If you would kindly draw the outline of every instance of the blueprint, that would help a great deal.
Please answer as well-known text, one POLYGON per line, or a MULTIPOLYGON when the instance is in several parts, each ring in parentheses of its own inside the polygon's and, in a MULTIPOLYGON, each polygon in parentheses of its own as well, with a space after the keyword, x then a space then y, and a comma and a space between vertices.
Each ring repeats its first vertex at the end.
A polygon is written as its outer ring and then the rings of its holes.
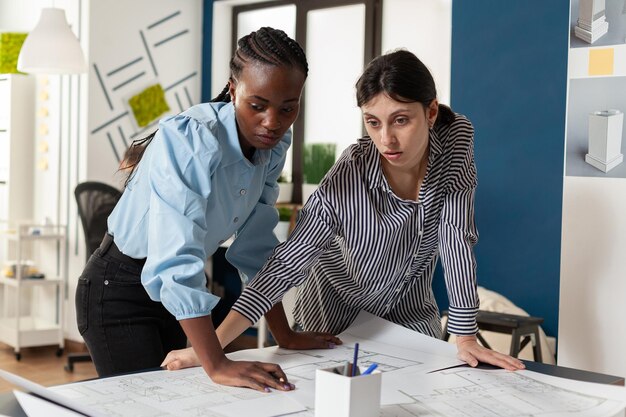
POLYGON ((227 387, 213 383, 204 372, 202 368, 197 367, 174 372, 164 371, 146 372, 132 375, 99 379, 53 387, 52 390, 100 413, 113 417, 161 417, 170 416, 183 417, 212 416, 221 417, 233 415, 275 416, 305 410, 303 406, 279 392, 274 392, 269 394, 243 388, 227 387))
POLYGON ((94 414, 116 417, 214 416, 219 417, 267 417, 285 415, 301 417, 313 417, 315 400, 315 373, 317 369, 341 366, 353 357, 355 343, 359 342, 359 365, 362 369, 375 362, 382 373, 381 417, 610 417, 621 411, 626 404, 626 388, 573 381, 528 371, 485 370, 459 366, 455 347, 366 314, 357 318, 355 325, 340 335, 344 343, 332 349, 293 351, 275 347, 235 352, 227 356, 234 360, 251 360, 278 363, 296 386, 295 391, 263 393, 247 389, 221 386, 213 383, 200 367, 173 372, 155 371, 75 383, 51 388, 53 395, 61 395, 84 409, 94 410, 94 414))
POLYGON ((529 371, 485 370, 461 367, 426 375, 415 375, 417 383, 409 385, 402 381, 409 375, 400 377, 390 376, 387 381, 389 388, 395 388, 414 400, 413 403, 400 405, 386 409, 384 416, 473 417, 605 417, 614 415, 624 408, 624 387, 615 391, 616 395, 607 395, 606 390, 612 388, 603 386, 601 391, 595 390, 594 384, 574 383, 571 388, 566 388, 567 383, 559 382, 562 378, 548 377, 529 371))

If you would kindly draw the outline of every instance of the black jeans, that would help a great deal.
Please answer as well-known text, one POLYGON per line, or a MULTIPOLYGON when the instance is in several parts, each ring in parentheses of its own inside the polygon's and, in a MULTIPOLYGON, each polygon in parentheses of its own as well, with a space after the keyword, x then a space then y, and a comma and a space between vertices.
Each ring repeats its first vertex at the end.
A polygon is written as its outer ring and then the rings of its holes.
POLYGON ((100 246, 90 258, 79 280, 76 295, 76 307, 78 328, 86 343, 100 377, 159 367, 166 354, 173 349, 181 349, 186 347, 186 337, 177 320, 160 303, 151 300, 141 283, 140 276, 144 260, 137 260, 123 255, 116 247, 111 237, 107 235, 100 246))

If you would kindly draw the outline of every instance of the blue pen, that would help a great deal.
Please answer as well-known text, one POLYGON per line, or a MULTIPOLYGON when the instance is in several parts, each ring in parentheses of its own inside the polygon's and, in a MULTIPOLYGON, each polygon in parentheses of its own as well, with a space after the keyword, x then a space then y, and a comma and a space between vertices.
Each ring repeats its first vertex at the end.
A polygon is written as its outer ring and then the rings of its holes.
POLYGON ((353 378, 356 374, 357 364, 358 357, 359 343, 355 343, 354 349, 354 353, 352 371, 351 375, 353 378))
POLYGON ((373 363, 360 375, 367 375, 371 373, 377 368, 378 364, 374 363, 373 363))

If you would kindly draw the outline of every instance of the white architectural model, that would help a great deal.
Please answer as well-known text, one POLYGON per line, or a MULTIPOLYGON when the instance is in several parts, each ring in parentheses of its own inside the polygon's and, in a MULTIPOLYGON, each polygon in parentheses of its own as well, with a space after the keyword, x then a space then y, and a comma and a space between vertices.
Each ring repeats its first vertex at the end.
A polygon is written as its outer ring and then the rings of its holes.
POLYGON ((591 44, 607 33, 609 25, 605 17, 605 0, 580 0, 579 5, 579 16, 575 30, 575 35, 579 38, 591 44))
POLYGON ((618 110, 593 111, 589 116, 589 124, 588 135, 589 150, 585 157, 585 161, 596 168, 606 173, 623 162, 623 155, 621 151, 623 116, 622 112, 618 110))

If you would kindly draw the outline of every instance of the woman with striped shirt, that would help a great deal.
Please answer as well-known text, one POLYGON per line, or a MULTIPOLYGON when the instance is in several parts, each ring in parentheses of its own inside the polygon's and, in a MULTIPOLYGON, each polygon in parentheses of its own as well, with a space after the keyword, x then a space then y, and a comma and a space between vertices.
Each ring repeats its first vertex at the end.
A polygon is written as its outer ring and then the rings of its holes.
MULTIPOLYGON (((437 259, 441 255, 450 304, 448 330, 457 336, 458 357, 474 367, 481 361, 512 370, 525 367, 519 360, 482 347, 476 342, 478 301, 476 289, 476 266, 473 250, 477 235, 474 219, 474 198, 476 175, 473 152, 473 128, 469 120, 437 102, 434 80, 425 65, 409 51, 400 50, 376 58, 367 67, 357 83, 357 102, 361 110, 368 135, 346 150, 302 209, 295 229, 287 241, 277 247, 263 268, 244 291, 217 332, 222 344, 227 344, 264 314, 279 345, 296 349, 326 347, 342 342, 332 335, 344 331, 362 310, 430 336, 440 338, 442 333, 439 311, 432 290, 432 279, 437 259), (292 331, 289 327, 280 301, 288 289, 299 286, 294 312, 297 323, 306 331, 327 332, 327 335, 292 331)), ((195 363, 192 352, 173 352, 165 361, 173 369, 195 363)))

